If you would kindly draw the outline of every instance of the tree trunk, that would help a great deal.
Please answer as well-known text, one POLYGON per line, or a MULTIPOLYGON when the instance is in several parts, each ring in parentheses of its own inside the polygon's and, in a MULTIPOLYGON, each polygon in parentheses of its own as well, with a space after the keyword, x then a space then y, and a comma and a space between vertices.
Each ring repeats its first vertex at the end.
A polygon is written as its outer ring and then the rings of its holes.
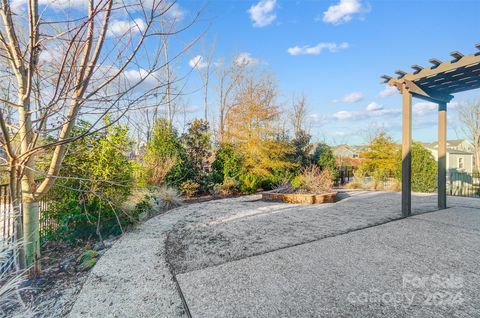
POLYGON ((33 200, 32 196, 23 192, 22 199, 24 241, 25 264, 27 268, 31 267, 30 272, 33 277, 39 274, 41 269, 40 264, 40 241, 39 230, 40 226, 39 213, 39 205, 38 201, 33 200))
MULTIPOLYGON (((21 203, 21 197, 19 189, 19 183, 16 177, 18 172, 16 165, 16 160, 12 160, 10 163, 9 190, 10 202, 13 210, 14 216, 15 242, 23 242, 23 221, 21 203)), ((26 268, 24 248, 18 248, 18 266, 22 269, 26 268)))
POLYGON ((224 118, 224 111, 223 106, 220 110, 220 115, 219 132, 219 139, 220 145, 224 140, 224 125, 225 127, 224 118))

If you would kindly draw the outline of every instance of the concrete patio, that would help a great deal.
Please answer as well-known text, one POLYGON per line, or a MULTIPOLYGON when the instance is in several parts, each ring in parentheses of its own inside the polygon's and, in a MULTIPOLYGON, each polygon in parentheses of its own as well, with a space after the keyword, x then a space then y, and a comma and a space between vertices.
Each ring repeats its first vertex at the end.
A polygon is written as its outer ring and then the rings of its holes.
POLYGON ((270 203, 259 201, 259 196, 220 200, 186 206, 150 220, 137 230, 126 235, 107 252, 93 270, 70 314, 74 317, 86 316, 133 317, 181 317, 190 314, 194 317, 327 317, 331 316, 408 317, 471 317, 480 312, 480 277, 480 200, 452 197, 447 210, 435 211, 436 196, 413 195, 414 217, 400 219, 400 194, 380 192, 349 192, 341 202, 316 206, 270 203))

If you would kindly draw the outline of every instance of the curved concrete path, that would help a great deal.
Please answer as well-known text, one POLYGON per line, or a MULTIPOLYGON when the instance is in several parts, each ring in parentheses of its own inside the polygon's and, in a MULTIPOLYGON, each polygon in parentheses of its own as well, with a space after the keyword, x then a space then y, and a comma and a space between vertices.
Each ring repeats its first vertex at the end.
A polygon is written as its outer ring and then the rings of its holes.
POLYGON ((352 192, 347 194, 347 198, 334 204, 310 206, 270 203, 259 201, 260 196, 253 196, 200 203, 179 208, 152 219, 122 238, 104 255, 93 269, 70 314, 71 317, 185 317, 190 312, 193 317, 297 317, 346 316, 357 314, 368 316, 467 317, 480 310, 479 295, 476 286, 480 285, 478 274, 480 267, 480 199, 449 198, 450 209, 426 214, 421 213, 435 210, 436 196, 413 196, 413 203, 417 216, 400 220, 400 195, 396 193, 372 192, 352 192), (405 279, 444 279, 449 275, 462 280, 462 288, 441 290, 421 289, 404 286, 405 279), (447 296, 460 290, 462 299, 450 306, 428 305, 423 298, 440 293, 447 296), (401 302, 371 301, 394 292, 402 297, 401 302), (416 295, 411 303, 409 296, 416 295))

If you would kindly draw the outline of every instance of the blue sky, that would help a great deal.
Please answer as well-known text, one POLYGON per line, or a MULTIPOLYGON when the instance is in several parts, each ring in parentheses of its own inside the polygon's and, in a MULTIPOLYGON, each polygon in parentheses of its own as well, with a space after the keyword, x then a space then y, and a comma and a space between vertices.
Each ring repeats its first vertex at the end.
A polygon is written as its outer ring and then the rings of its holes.
MULTIPOLYGON (((372 1, 350 0, 296 1, 269 0, 257 1, 225 1, 204 2, 194 1, 178 1, 180 5, 189 16, 205 4, 204 10, 195 31, 209 28, 203 42, 208 43, 216 38, 215 58, 224 57, 229 58, 240 53, 248 53, 250 57, 265 65, 277 79, 281 95, 279 101, 288 104, 293 94, 303 93, 307 96, 314 139, 335 143, 364 143, 367 130, 377 126, 383 126, 391 132, 396 140, 400 140, 401 117, 399 111, 401 103, 400 95, 390 93, 380 82, 380 75, 391 74, 397 69, 409 70, 411 64, 428 65, 429 58, 449 59, 449 53, 455 50, 468 54, 476 51, 474 45, 480 42, 480 32, 478 17, 480 10, 480 1, 372 1)), ((436 139, 436 113, 434 107, 419 100, 414 100, 414 127, 414 139, 431 142, 436 139)), ((462 133, 455 115, 456 104, 479 96, 478 90, 458 95, 449 113, 449 139, 461 137, 462 133)), ((189 53, 192 57, 205 51, 199 45, 189 53)), ((201 104, 201 96, 189 96, 189 102, 201 104)), ((190 85, 199 85, 193 78, 190 85)))

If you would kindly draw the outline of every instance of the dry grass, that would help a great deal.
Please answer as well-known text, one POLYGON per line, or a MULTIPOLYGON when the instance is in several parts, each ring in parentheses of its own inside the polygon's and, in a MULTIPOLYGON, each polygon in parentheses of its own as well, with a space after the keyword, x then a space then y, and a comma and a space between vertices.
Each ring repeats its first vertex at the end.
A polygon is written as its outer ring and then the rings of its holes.
POLYGON ((385 191, 389 191, 398 192, 401 188, 401 184, 399 180, 394 179, 390 179, 386 181, 381 181, 373 180, 366 182, 365 178, 361 178, 355 177, 354 180, 347 184, 346 187, 348 189, 359 189, 368 190, 385 191))
POLYGON ((10 310, 15 307, 20 307, 25 314, 25 318, 34 312, 24 302, 20 294, 21 291, 26 289, 25 287, 21 287, 22 282, 26 279, 27 270, 23 271, 17 269, 15 264, 16 254, 20 245, 19 243, 15 243, 8 241, 0 241, 0 316, 9 316, 5 311, 10 310))
POLYGON ((362 189, 364 188, 362 183, 355 178, 353 178, 355 179, 344 186, 348 189, 362 189))
POLYGON ((164 186, 159 188, 154 191, 154 200, 153 209, 159 211, 163 212, 182 205, 182 201, 179 193, 175 188, 164 186))
POLYGON ((223 183, 221 184, 216 184, 214 187, 214 193, 217 195, 223 195, 225 196, 232 195, 238 192, 239 186, 239 182, 236 180, 232 178, 226 177, 223 183))
POLYGON ((277 193, 281 193, 286 194, 295 193, 296 190, 295 189, 289 182, 281 182, 283 183, 276 184, 273 186, 271 192, 277 193))
POLYGON ((401 191, 401 183, 400 181, 396 179, 391 179, 385 188, 386 191, 391 191, 396 192, 401 191))
POLYGON ((125 202, 123 202, 121 206, 122 210, 127 212, 129 213, 134 212, 138 204, 142 202, 147 196, 151 194, 151 191, 146 188, 135 188, 131 193, 125 202))
POLYGON ((146 188, 136 188, 122 205, 121 207, 124 212, 128 214, 133 214, 141 203, 147 203, 149 210, 143 212, 143 214, 139 216, 140 221, 179 206, 183 203, 180 197, 180 193, 174 188, 165 186, 150 189, 146 188))
POLYGON ((319 194, 331 192, 333 187, 333 176, 332 172, 328 169, 321 170, 317 165, 312 165, 305 167, 300 176, 302 183, 301 187, 297 190, 304 193, 319 194))
POLYGON ((177 159, 176 157, 170 157, 166 158, 159 158, 149 159, 147 165, 148 165, 147 172, 147 182, 150 184, 160 185, 164 183, 167 175, 176 163, 177 159))

